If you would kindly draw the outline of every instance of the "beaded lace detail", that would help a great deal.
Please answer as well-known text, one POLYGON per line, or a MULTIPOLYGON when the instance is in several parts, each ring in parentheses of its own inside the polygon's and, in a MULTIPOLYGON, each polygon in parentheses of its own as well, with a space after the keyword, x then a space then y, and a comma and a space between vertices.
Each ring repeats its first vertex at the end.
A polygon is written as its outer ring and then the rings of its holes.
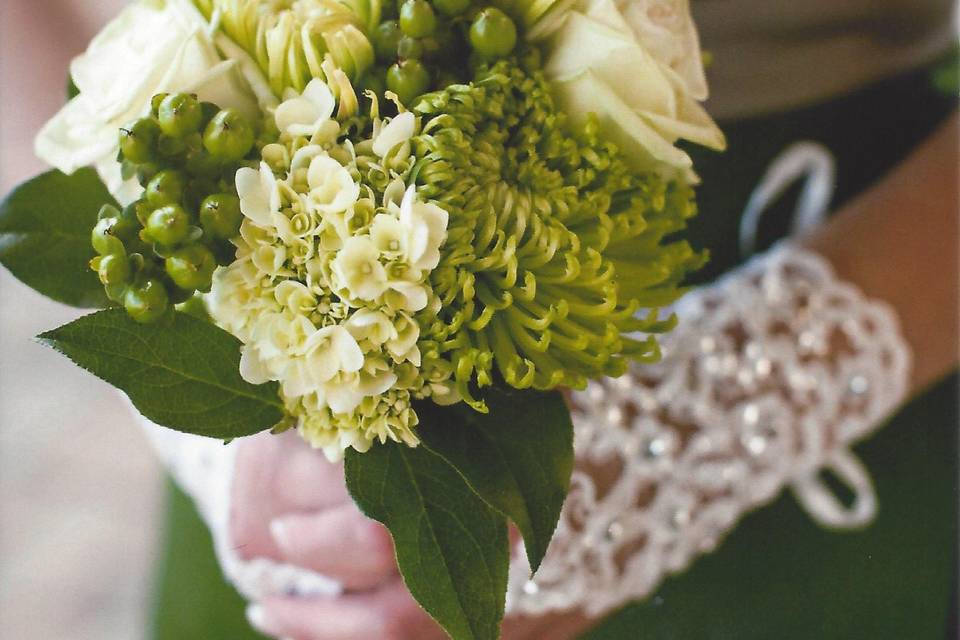
POLYGON ((870 434, 906 395, 911 359, 891 308, 866 298, 855 288, 837 279, 825 259, 791 244, 783 244, 710 287, 687 295, 677 307, 681 326, 664 340, 664 358, 658 365, 637 367, 624 378, 599 380, 573 397, 578 465, 556 534, 541 568, 531 581, 522 553, 514 553, 507 611, 526 614, 578 608, 594 616, 650 594, 667 575, 683 570, 698 556, 710 552, 747 512, 771 501, 785 488, 791 488, 815 520, 829 527, 861 526, 873 517, 877 505, 868 475, 849 449, 854 442, 870 434), (849 485, 856 497, 851 507, 844 507, 824 485, 818 474, 827 469, 849 485))
MULTIPOLYGON (((783 244, 713 285, 685 296, 676 309, 681 325, 663 340, 664 357, 660 364, 639 366, 624 378, 599 380, 572 398, 578 465, 557 531, 543 564, 532 581, 521 548, 514 550, 507 601, 508 613, 535 615, 554 610, 580 609, 594 616, 650 594, 666 576, 682 570, 700 555, 710 552, 746 513, 773 500, 784 489, 790 487, 815 520, 829 527, 861 526, 874 517, 876 502, 868 475, 849 447, 871 433, 906 395, 911 359, 892 310, 837 279, 824 259, 790 244, 783 244), (818 478, 827 469, 849 485, 856 499, 845 508, 818 478)), ((218 442, 150 426, 149 431, 177 481, 194 499, 212 531, 225 576, 247 597, 257 598, 274 593, 335 594, 338 585, 310 571, 261 559, 242 561, 230 544, 228 527, 233 448, 218 442)))

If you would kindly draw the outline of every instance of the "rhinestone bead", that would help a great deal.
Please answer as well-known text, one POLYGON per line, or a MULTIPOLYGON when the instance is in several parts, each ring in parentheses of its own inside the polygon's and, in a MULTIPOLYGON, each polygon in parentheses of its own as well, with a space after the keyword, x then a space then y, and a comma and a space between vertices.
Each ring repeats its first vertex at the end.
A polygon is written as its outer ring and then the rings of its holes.
POLYGON ((618 520, 613 520, 606 529, 605 537, 608 542, 612 542, 621 538, 624 533, 624 527, 618 520))
POLYGON ((851 377, 848 382, 848 389, 850 393, 856 396, 861 396, 865 394, 869 391, 870 385, 869 381, 865 376, 857 374, 851 377))
POLYGON ((691 514, 686 508, 678 507, 673 510, 670 515, 670 525, 676 529, 679 529, 685 526, 690 522, 691 514))
POLYGON ((706 353, 712 353, 716 348, 716 343, 715 339, 711 336, 703 336, 700 340, 700 344, 699 344, 701 352, 706 353))
POLYGON ((617 406, 613 406, 608 409, 607 414, 607 419, 609 423, 616 425, 622 424, 624 417, 623 411, 617 406))
POLYGON ((667 453, 668 448, 668 444, 664 438, 659 436, 655 436, 646 440, 642 449, 642 455, 648 460, 655 460, 659 459, 667 453))

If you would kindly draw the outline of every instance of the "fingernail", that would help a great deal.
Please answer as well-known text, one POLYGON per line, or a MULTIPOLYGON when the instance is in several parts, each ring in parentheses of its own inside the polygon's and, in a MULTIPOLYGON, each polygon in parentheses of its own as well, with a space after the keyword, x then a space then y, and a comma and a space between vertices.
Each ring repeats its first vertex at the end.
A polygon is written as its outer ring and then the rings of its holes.
POLYGON ((289 538, 289 526, 287 522, 282 519, 278 518, 270 521, 269 529, 274 540, 282 549, 288 546, 289 538))
POLYGON ((265 622, 266 615, 262 606, 258 604, 252 604, 247 607, 246 612, 246 618, 251 626, 258 631, 267 633, 265 622))

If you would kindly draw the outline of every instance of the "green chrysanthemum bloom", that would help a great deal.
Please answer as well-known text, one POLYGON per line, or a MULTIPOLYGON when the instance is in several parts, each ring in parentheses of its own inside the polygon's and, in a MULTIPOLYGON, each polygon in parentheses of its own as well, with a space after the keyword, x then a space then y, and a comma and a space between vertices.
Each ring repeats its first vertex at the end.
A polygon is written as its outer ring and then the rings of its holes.
POLYGON ((681 181, 631 169, 612 144, 602 141, 593 122, 574 131, 557 107, 539 70, 526 71, 513 62, 503 61, 484 72, 470 85, 457 85, 423 97, 414 108, 424 124, 412 143, 419 162, 414 171, 420 196, 434 201, 451 213, 447 239, 439 267, 431 274, 431 284, 443 303, 440 312, 424 331, 450 353, 460 394, 479 409, 469 386, 491 384, 495 370, 506 383, 517 388, 583 387, 591 377, 623 375, 629 361, 654 361, 660 356, 655 334, 670 329, 674 321, 659 319, 656 309, 677 299, 684 275, 702 265, 706 256, 693 250, 686 241, 669 241, 666 236, 681 229, 696 210, 692 189, 681 181))
POLYGON ((267 77, 273 92, 281 97, 286 89, 293 89, 300 93, 312 78, 321 78, 335 85, 323 64, 328 55, 335 66, 354 80, 373 64, 374 58, 373 48, 366 34, 380 19, 380 0, 354 0, 350 3, 331 0, 193 0, 207 18, 219 17, 221 30, 253 57, 267 77))

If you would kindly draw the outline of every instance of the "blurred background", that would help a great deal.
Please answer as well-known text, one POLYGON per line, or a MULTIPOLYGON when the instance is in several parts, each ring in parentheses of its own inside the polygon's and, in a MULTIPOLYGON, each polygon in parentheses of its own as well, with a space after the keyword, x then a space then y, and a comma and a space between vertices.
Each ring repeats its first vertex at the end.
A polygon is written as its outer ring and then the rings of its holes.
MULTIPOLYGON (((137 640, 144 637, 153 553, 160 535, 163 478, 148 445, 120 395, 55 352, 31 340, 38 332, 70 321, 83 312, 52 303, 0 270, 0 549, 0 638, 23 640, 137 640)), ((15 185, 45 169, 32 153, 35 131, 63 104, 69 61, 125 2, 121 0, 3 0, 0 4, 0 193, 5 194, 15 185)))

